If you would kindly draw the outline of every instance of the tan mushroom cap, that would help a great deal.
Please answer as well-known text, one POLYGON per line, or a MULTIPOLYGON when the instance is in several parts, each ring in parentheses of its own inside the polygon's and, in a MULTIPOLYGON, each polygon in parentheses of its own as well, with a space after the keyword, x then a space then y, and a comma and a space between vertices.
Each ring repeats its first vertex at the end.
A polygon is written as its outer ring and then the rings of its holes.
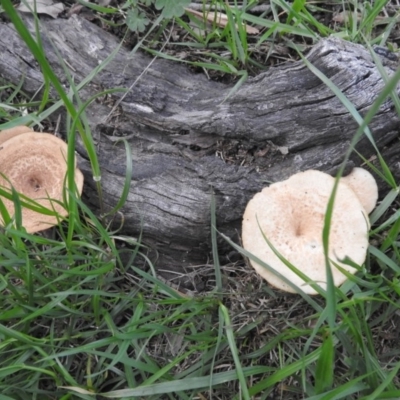
POLYGON ((31 132, 32 132, 32 129, 28 127, 24 126, 16 126, 16 127, 0 131, 0 145, 11 138, 24 133, 31 132))
MULTIPOLYGON (((263 237, 262 232, 283 257, 323 288, 326 289, 326 274, 322 240, 322 233, 326 209, 335 181, 330 175, 318 171, 310 170, 293 175, 289 179, 271 185, 255 195, 248 204, 243 217, 242 233, 243 247, 257 257, 266 263, 308 294, 317 294, 315 290, 290 269, 276 256, 263 237)), ((330 233, 329 257, 348 272, 355 273, 355 269, 338 261, 347 256, 360 266, 365 260, 368 246, 369 223, 364 209, 354 192, 345 184, 339 182, 332 218, 330 233)), ((250 260, 251 266, 274 287, 290 292, 296 291, 267 269, 250 260)), ((346 280, 346 276, 331 264, 335 286, 339 286, 346 280)))
MULTIPOLYGON (((0 176, 0 187, 11 188, 10 183, 16 191, 37 202, 48 209, 54 210, 62 217, 67 216, 68 212, 59 202, 63 203, 63 193, 67 170, 66 156, 67 152, 67 144, 59 138, 47 133, 26 132, 12 137, 1 145, 0 152, 0 173, 6 177, 0 176)), ((44 215, 23 207, 22 212, 22 224, 29 233, 37 232, 48 228, 58 223, 59 219, 55 216, 44 215)), ((75 180, 77 189, 81 194, 83 186, 83 175, 76 167, 75 172, 75 180)), ((3 198, 4 203, 10 215, 14 215, 14 203, 10 200, 3 198)))
POLYGON ((366 170, 362 168, 353 168, 352 172, 345 177, 341 178, 341 182, 342 182, 349 186, 356 194, 367 213, 367 214, 371 213, 376 206, 378 199, 378 187, 376 182, 374 178, 371 173, 366 170))

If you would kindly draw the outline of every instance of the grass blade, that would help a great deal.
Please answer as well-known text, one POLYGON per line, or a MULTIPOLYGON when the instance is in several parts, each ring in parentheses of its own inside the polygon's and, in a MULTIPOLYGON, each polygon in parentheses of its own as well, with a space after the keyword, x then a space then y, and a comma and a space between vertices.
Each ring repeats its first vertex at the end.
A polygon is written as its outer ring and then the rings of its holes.
POLYGON ((235 340, 234 333, 232 329, 229 313, 226 307, 222 304, 220 304, 220 312, 224 321, 227 338, 236 369, 239 382, 240 382, 242 398, 246 400, 250 400, 250 396, 242 366, 239 358, 238 351, 235 340))

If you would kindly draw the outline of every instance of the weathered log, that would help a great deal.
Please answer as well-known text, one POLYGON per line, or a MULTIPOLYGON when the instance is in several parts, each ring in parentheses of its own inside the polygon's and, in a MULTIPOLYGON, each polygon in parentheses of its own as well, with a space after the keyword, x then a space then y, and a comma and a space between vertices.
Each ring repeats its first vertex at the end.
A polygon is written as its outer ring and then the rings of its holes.
MULTIPOLYGON (((108 208, 114 206, 122 190, 126 167, 124 146, 115 144, 115 138, 126 137, 130 142, 133 158, 133 177, 128 201, 123 210, 125 221, 124 230, 134 236, 143 230, 143 241, 158 251, 158 266, 165 270, 178 270, 185 266, 205 263, 210 254, 210 208, 211 192, 215 193, 218 230, 238 240, 243 209, 251 196, 269 182, 283 179, 298 171, 313 168, 329 172, 338 168, 358 125, 349 112, 327 86, 301 61, 277 67, 248 80, 238 91, 229 97, 232 86, 207 80, 205 76, 191 72, 186 66, 159 59, 151 63, 151 58, 139 52, 133 55, 122 47, 109 63, 79 92, 83 101, 104 89, 119 87, 130 89, 124 94, 114 94, 104 101, 93 102, 86 112, 95 139, 102 168, 101 179, 105 203, 108 208)), ((118 46, 117 39, 90 22, 73 15, 69 20, 41 20, 42 41, 49 61, 60 80, 68 87, 68 82, 59 59, 60 54, 75 81, 79 83, 103 62, 118 46)), ((317 43, 307 56, 308 60, 331 80, 350 100, 361 115, 365 114, 383 87, 384 83, 368 50, 361 46, 329 37, 317 43)), ((40 90, 44 80, 36 62, 10 24, 4 23, 0 25, 0 73, 4 80, 17 84, 23 78, 23 91, 33 94, 40 90)), ((376 143, 383 152, 396 177, 400 177, 398 129, 400 120, 392 103, 389 99, 383 104, 370 125, 376 143)), ((86 177, 85 194, 92 207, 97 209, 98 202, 91 170, 82 146, 78 144, 80 166, 86 177)), ((375 153, 367 138, 362 138, 356 149, 367 158, 375 153)), ((395 62, 382 58, 389 76, 393 74, 395 62)), ((31 18, 25 17, 28 26, 34 32, 31 18)), ((354 154, 353 164, 361 164, 360 159, 354 154)))

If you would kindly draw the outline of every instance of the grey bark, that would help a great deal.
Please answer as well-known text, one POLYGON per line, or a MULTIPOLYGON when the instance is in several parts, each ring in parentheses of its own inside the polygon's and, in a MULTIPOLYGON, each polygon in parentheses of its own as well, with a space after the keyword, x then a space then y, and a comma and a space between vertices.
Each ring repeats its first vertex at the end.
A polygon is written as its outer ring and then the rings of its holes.
MULTIPOLYGON (((139 52, 133 55, 122 46, 110 62, 80 91, 81 100, 85 100, 102 90, 116 87, 132 88, 123 95, 119 93, 92 103, 87 110, 87 117, 96 142, 102 169, 101 179, 106 208, 112 208, 121 194, 126 170, 124 145, 115 143, 116 138, 125 137, 129 140, 133 158, 133 176, 128 201, 123 210, 125 232, 135 236, 143 231, 143 242, 158 252, 157 265, 161 270, 180 270, 184 267, 206 263, 210 255, 210 193, 215 192, 217 224, 220 231, 238 241, 240 234, 241 217, 248 199, 268 183, 284 179, 298 171, 312 168, 330 172, 338 168, 358 125, 346 108, 325 84, 301 61, 277 67, 248 80, 238 91, 229 97, 232 86, 210 81, 203 74, 194 74, 185 66, 159 59, 151 63, 151 58, 139 52)), ((41 35, 47 57, 60 80, 68 88, 68 81, 59 59, 60 54, 75 81, 79 83, 103 62, 119 45, 118 40, 90 22, 73 15, 69 20, 41 20, 41 35)), ((307 56, 308 60, 323 73, 345 94, 361 115, 365 115, 385 84, 368 50, 361 46, 329 37, 317 43, 307 56)), ((0 73, 5 81, 17 83, 24 78, 23 91, 32 94, 40 90, 44 80, 37 64, 10 24, 3 22, 0 26, 0 73)), ((398 129, 400 120, 390 99, 383 104, 370 125, 375 141, 384 154, 396 177, 400 176, 398 129)), ((99 206, 91 171, 83 147, 78 143, 80 166, 86 177, 85 198, 95 210, 99 206)), ((366 159, 374 155, 374 149, 364 137, 357 145, 357 149, 366 159)), ((391 76, 398 62, 390 55, 382 58, 386 73, 391 76)), ((355 154, 350 165, 362 164, 355 154)), ((31 19, 25 16, 27 24, 33 32, 31 19)), ((221 256, 228 250, 222 248, 221 256)))

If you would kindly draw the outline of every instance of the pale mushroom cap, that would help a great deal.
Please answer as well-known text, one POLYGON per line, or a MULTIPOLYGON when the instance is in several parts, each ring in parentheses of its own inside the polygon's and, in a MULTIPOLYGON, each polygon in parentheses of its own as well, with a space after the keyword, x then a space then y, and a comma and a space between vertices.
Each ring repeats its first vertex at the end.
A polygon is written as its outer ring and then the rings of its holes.
MULTIPOLYGON (((6 177, 0 176, 0 187, 10 188, 9 180, 16 191, 39 203, 50 210, 54 210, 62 217, 67 216, 68 212, 59 202, 63 203, 63 193, 67 170, 66 156, 67 152, 67 144, 60 139, 48 133, 27 132, 13 137, 3 143, 0 149, 0 173, 6 177)), ((48 228, 58 223, 58 219, 54 216, 44 215, 23 207, 22 212, 22 224, 30 234, 48 228)), ((75 172, 76 185, 80 194, 83 186, 83 175, 76 167, 75 172)), ((14 214, 14 205, 12 201, 2 198, 11 216, 14 214)))
MULTIPOLYGON (((325 290, 326 286, 326 272, 322 241, 322 233, 326 209, 334 184, 334 178, 322 172, 311 170, 294 175, 285 181, 273 184, 255 195, 248 204, 243 217, 242 235, 243 247, 284 276, 308 294, 316 294, 315 290, 292 271, 276 256, 263 237, 260 227, 267 238, 282 256, 325 290)), ((369 226, 365 211, 354 192, 345 184, 339 183, 335 203, 330 231, 329 258, 351 273, 356 273, 355 269, 338 261, 347 256, 360 266, 365 260, 368 244, 368 234, 369 226)), ((272 285, 284 291, 293 292, 296 291, 267 269, 250 260, 251 266, 272 285)), ((332 271, 335 285, 340 286, 347 277, 332 265, 332 271)))
POLYGON ((32 129, 28 127, 24 126, 16 126, 16 127, 0 131, 0 146, 6 141, 14 137, 24 133, 31 132, 32 132, 32 129))
POLYGON ((356 194, 367 213, 370 214, 376 206, 378 199, 378 187, 376 182, 374 178, 371 173, 366 170, 362 168, 354 168, 350 174, 345 177, 341 178, 341 182, 342 182, 349 186, 356 194))

